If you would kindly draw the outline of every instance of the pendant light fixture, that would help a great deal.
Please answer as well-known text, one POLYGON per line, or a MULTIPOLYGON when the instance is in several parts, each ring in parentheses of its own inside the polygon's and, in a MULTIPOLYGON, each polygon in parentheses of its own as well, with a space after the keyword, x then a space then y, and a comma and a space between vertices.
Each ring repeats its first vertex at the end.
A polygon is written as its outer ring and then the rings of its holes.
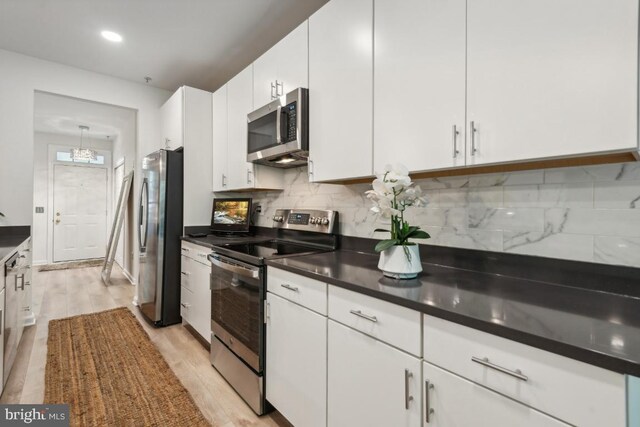
POLYGON ((83 148, 83 137, 84 131, 88 131, 90 127, 83 125, 78 125, 81 133, 80 138, 80 148, 71 148, 71 156, 73 161, 88 162, 97 160, 97 152, 89 148, 83 148))

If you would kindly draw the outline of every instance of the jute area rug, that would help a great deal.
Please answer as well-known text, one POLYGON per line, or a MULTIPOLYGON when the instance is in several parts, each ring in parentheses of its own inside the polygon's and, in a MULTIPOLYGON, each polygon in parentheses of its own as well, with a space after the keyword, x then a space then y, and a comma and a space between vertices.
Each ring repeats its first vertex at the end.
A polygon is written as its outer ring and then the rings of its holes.
POLYGON ((129 309, 123 307, 102 312, 49 321, 48 350, 45 377, 45 389, 44 404, 70 404, 70 425, 75 426, 159 426, 165 427, 210 426, 187 392, 129 309))

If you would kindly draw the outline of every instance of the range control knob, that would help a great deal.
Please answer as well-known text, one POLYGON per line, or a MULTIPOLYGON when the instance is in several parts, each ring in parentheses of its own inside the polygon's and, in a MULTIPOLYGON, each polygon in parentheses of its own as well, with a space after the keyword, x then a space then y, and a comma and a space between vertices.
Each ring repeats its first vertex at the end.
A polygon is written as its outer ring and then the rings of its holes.
POLYGON ((321 219, 321 224, 324 225, 328 225, 329 223, 329 218, 325 217, 321 219))
POLYGON ((273 219, 274 222, 281 222, 279 223, 283 222, 284 219, 283 216, 274 216, 273 219))
POLYGON ((317 218, 315 217, 311 217, 310 219, 310 223, 312 224, 316 224, 317 222, 317 218))

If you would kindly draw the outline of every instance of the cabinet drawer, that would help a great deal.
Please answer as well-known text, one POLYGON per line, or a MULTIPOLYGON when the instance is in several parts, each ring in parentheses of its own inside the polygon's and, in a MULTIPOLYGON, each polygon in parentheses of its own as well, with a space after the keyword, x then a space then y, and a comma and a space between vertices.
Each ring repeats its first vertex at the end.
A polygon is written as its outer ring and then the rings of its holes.
POLYGON ((421 313, 404 307, 334 286, 329 285, 329 317, 341 323, 417 356, 421 356, 421 313))
POLYGON ((324 315, 327 315, 327 285, 322 282, 282 270, 277 268, 269 267, 267 274, 267 290, 270 292, 324 315))
POLYGON ((210 248, 198 245, 190 242, 182 241, 181 246, 181 254, 204 264, 209 265, 208 256, 212 251, 210 248))
POLYGON ((430 316, 424 316, 424 357, 426 361, 572 424, 582 426, 625 426, 625 384, 623 375, 480 331, 430 316))

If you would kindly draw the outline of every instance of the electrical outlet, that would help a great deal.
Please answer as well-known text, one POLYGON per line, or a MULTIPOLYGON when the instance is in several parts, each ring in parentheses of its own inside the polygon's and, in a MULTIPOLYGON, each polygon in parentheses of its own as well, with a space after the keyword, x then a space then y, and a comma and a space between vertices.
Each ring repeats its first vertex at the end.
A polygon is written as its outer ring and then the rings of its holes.
POLYGON ((263 214, 261 205, 256 205, 255 208, 255 213, 257 213, 261 215, 263 214))
POLYGON ((35 207, 35 213, 44 213, 44 207, 35 207))

